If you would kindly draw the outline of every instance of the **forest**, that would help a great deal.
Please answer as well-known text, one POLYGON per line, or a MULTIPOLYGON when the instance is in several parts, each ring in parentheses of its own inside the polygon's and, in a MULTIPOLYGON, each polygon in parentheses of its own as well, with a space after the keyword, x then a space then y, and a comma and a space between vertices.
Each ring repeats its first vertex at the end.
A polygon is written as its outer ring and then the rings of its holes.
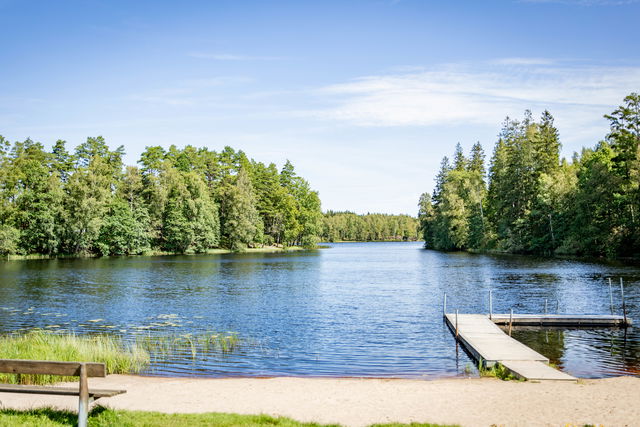
POLYGON ((351 212, 339 212, 329 211, 324 214, 323 227, 321 236, 323 241, 329 242, 350 241, 413 241, 418 240, 419 236, 418 219, 407 215, 373 214, 358 215, 351 212))
POLYGON ((72 152, 67 150, 65 141, 58 140, 48 152, 41 143, 30 140, 12 143, 0 136, 0 254, 85 255, 126 255, 153 252, 204 252, 212 248, 226 248, 237 252, 253 246, 267 245, 315 247, 322 230, 322 214, 318 193, 312 190, 306 180, 297 175, 292 164, 287 161, 280 171, 273 163, 267 165, 250 159, 242 152, 226 147, 220 152, 187 146, 182 149, 172 146, 167 150, 159 146, 147 147, 138 160, 138 166, 123 166, 124 147, 112 151, 102 137, 89 138, 72 152))
POLYGON ((610 114, 603 116, 609 122, 610 132, 592 148, 584 148, 569 161, 560 157, 560 139, 551 114, 546 110, 537 122, 527 110, 522 120, 505 119, 486 170, 485 155, 480 144, 476 143, 466 157, 459 143, 451 160, 445 157, 442 161, 432 194, 423 193, 419 201, 419 220, 426 247, 441 250, 473 250, 548 255, 568 255, 616 257, 636 257, 640 255, 640 146, 640 95, 632 93, 610 114))

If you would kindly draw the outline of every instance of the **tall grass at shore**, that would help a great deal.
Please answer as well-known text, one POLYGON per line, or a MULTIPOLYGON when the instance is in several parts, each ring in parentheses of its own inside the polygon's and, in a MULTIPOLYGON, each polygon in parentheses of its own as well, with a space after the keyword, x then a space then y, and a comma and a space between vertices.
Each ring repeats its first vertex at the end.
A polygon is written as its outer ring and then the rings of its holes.
POLYGON ((174 357, 178 355, 190 355, 192 359, 196 359, 199 355, 204 356, 209 353, 214 352, 225 354, 233 352, 238 346, 240 341, 237 335, 233 333, 221 334, 223 333, 204 333, 200 334, 166 335, 156 335, 140 336, 136 338, 136 344, 150 353, 156 358, 165 358, 174 357))
MULTIPOLYGON (((144 369, 150 362, 150 356, 148 351, 135 343, 125 343, 120 337, 111 335, 77 335, 70 333, 56 333, 40 330, 36 330, 23 333, 16 333, 0 336, 0 359, 7 359, 46 360, 61 361, 81 361, 105 363, 107 374, 122 373, 137 373, 144 369)), ((0 374, 0 382, 16 384, 34 384, 41 385, 68 380, 73 380, 77 378, 43 375, 0 374)))

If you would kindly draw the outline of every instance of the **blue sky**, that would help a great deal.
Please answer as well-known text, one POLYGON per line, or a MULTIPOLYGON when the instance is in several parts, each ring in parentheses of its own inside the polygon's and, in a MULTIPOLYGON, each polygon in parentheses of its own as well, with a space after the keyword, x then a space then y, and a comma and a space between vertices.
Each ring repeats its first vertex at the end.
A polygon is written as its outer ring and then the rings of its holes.
POLYGON ((446 1, 409 0, 333 1, 52 1, 0 0, 0 134, 13 141, 30 137, 47 145, 64 138, 72 148, 90 136, 103 135, 111 146, 125 145, 128 164, 134 164, 145 145, 196 145, 218 150, 229 144, 259 161, 281 164, 288 158, 320 194, 324 209, 416 214, 419 193, 431 190, 441 157, 452 152, 457 141, 467 150, 476 140, 482 143, 489 158, 504 116, 521 117, 527 107, 536 115, 549 108, 560 131, 565 157, 584 146, 592 146, 608 132, 602 115, 611 111, 629 92, 640 91, 640 63, 637 26, 640 15, 640 2, 628 0, 446 1))

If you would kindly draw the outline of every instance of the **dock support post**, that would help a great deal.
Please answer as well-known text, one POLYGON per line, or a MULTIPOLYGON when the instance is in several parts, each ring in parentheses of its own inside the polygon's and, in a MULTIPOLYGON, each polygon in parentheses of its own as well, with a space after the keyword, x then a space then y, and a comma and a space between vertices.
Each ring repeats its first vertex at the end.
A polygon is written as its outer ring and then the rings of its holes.
POLYGON ((458 338, 458 309, 456 309, 455 316, 455 333, 456 341, 458 338))
POLYGON ((559 299, 556 299, 556 314, 559 314, 559 299))
POLYGON ((491 321, 492 317, 492 290, 489 290, 489 318, 491 321))
POLYGON ((512 331, 513 313, 513 308, 511 308, 510 311, 509 325, 508 334, 510 336, 512 335, 512 331))
POLYGON ((628 326, 626 314, 626 307, 624 295, 623 279, 621 277, 620 280, 620 285, 622 301, 623 316, 624 322, 624 327, 626 328, 628 326))
POLYGON ((612 316, 614 313, 613 301, 612 290, 612 282, 610 277, 608 280, 609 285, 610 301, 610 310, 612 316))
POLYGON ((544 314, 547 315, 548 313, 548 299, 545 299, 544 314))
POLYGON ((447 298, 447 295, 448 294, 444 293, 443 306, 443 318, 446 317, 447 298))

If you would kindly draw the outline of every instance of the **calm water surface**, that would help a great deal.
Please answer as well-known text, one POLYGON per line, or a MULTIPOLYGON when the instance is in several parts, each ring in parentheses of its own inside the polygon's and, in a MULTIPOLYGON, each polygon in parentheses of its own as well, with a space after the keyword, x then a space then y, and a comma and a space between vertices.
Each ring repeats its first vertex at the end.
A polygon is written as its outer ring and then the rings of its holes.
MULTIPOLYGON (((152 363, 148 375, 258 376, 282 375, 402 377, 425 378, 462 375, 474 364, 457 345, 441 319, 443 292, 448 293, 450 308, 472 313, 488 311, 488 290, 493 289, 495 312, 539 313, 548 299, 550 311, 565 313, 610 313, 607 277, 624 278, 628 314, 640 325, 640 270, 638 266, 512 256, 496 256, 438 252, 421 249, 421 243, 343 243, 318 251, 268 254, 215 255, 14 261, 0 263, 0 329, 5 332, 38 327, 61 331, 118 333, 129 339, 139 335, 236 332, 242 341, 236 350, 228 354, 212 351, 193 358, 190 352, 152 363)), ((554 360, 565 372, 582 377, 601 377, 640 373, 640 333, 636 330, 517 329, 514 336, 554 360)), ((619 311, 619 285, 614 288, 615 309, 619 311)))

